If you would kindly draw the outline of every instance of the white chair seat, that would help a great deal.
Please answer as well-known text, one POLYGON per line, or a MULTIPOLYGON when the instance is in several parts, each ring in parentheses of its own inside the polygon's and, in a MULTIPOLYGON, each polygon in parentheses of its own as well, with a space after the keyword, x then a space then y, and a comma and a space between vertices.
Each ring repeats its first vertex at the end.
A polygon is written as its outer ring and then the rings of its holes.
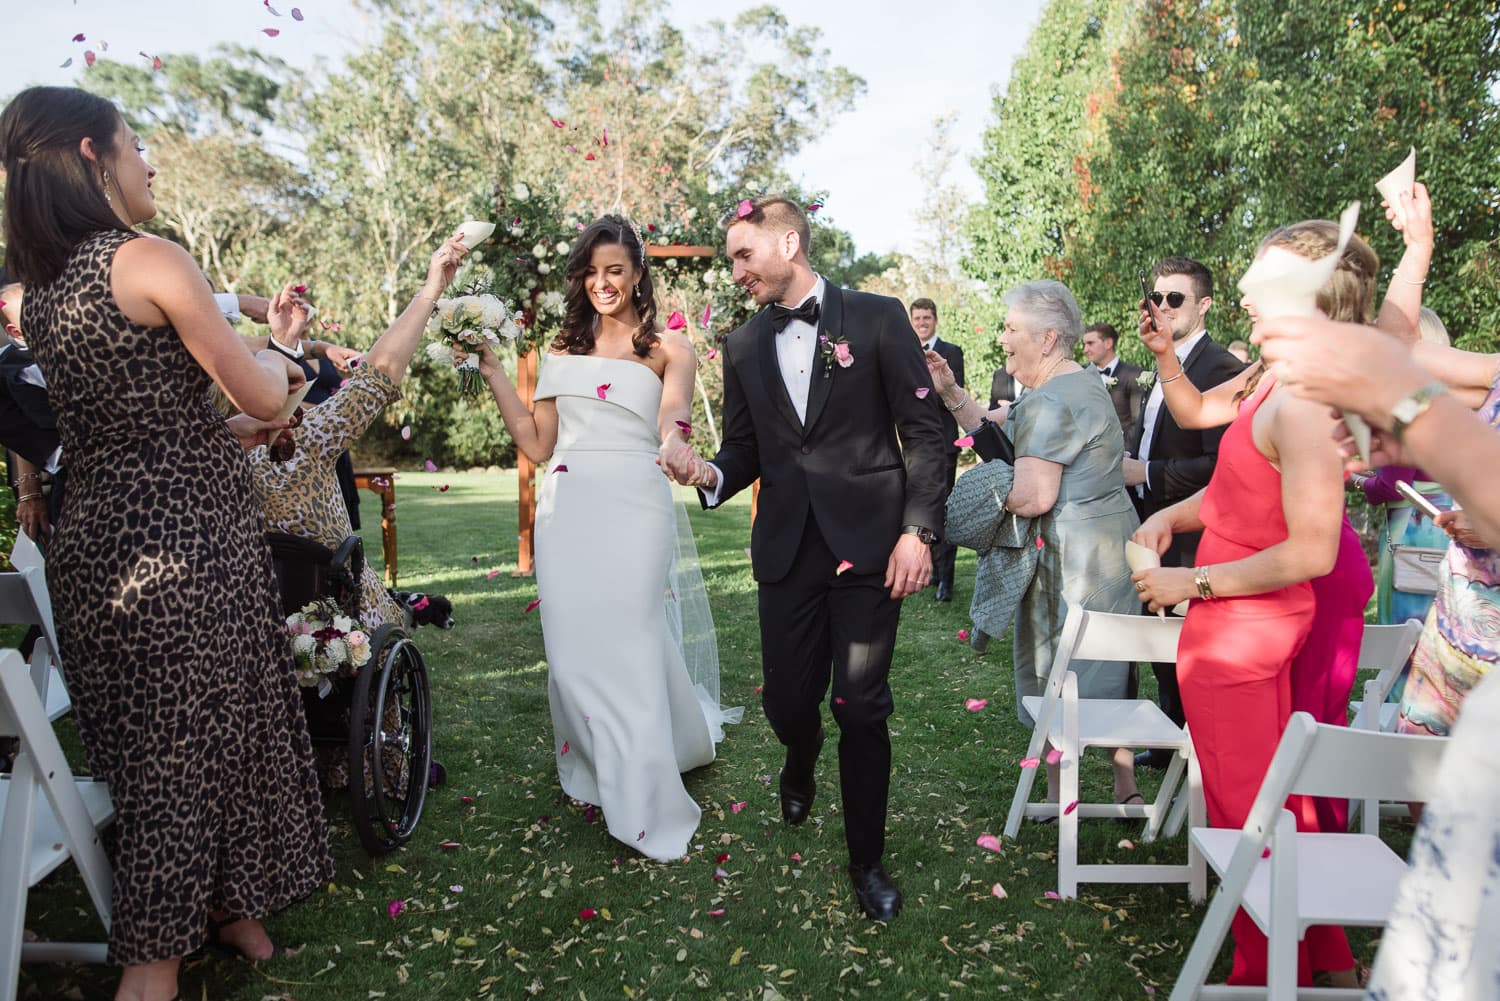
MULTIPOLYGON (((63 830, 46 798, 38 796, 33 817, 32 840, 27 867, 28 884, 33 887, 71 857, 65 846, 63 830)), ((88 779, 74 779, 93 826, 101 829, 113 821, 115 813, 105 782, 88 779)), ((0 779, 0 816, 3 816, 11 782, 7 779, 0 779)))
MULTIPOLYGON (((1393 732, 1399 712, 1399 704, 1386 702, 1381 704, 1379 715, 1379 724, 1378 729, 1383 732, 1393 732)), ((1350 720, 1358 719, 1363 712, 1363 700, 1350 702, 1350 720)))
MULTIPOLYGON (((1314 925, 1380 927, 1389 919, 1397 884, 1408 868, 1405 861, 1381 841, 1361 834, 1314 834, 1297 836, 1297 888, 1299 933, 1314 925)), ((1233 854, 1242 834, 1240 829, 1194 828, 1190 835, 1212 869, 1221 877, 1228 872, 1233 854)), ((1270 928, 1270 858, 1262 858, 1251 874, 1240 904, 1263 930, 1270 928)))
MULTIPOLYGON (((1178 748, 1184 743, 1183 732, 1152 703, 1140 700, 1081 699, 1078 704, 1078 742, 1084 746, 1127 746, 1139 748, 1178 748)), ((1061 746, 1063 734, 1062 722, 1055 713, 1047 732, 1048 739, 1056 746, 1061 746)), ((1023 704, 1034 719, 1038 718, 1043 698, 1034 696, 1023 697, 1023 704)))

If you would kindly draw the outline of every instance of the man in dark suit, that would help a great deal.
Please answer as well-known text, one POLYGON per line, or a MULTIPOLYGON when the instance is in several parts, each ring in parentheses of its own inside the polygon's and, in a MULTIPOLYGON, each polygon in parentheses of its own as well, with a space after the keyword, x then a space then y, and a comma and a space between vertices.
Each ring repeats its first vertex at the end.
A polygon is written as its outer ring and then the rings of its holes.
POLYGON ((807 259, 811 232, 801 206, 777 195, 744 201, 724 221, 734 280, 764 308, 725 340, 723 444, 713 461, 670 470, 678 479, 701 487, 705 507, 716 506, 760 478, 758 512, 752 528, 752 564, 759 587, 764 712, 787 753, 780 777, 781 810, 787 824, 803 823, 815 797, 815 766, 823 741, 821 703, 832 685, 832 713, 841 730, 838 753, 850 873, 861 910, 871 919, 889 920, 900 910, 900 892, 882 867, 891 757, 887 720, 894 706, 888 677, 902 600, 931 581, 930 547, 943 523, 945 417, 904 309, 893 299, 834 287, 812 271, 807 259))
POLYGON ((1003 365, 993 374, 989 399, 988 410, 996 410, 1000 402, 1014 402, 1018 395, 1019 388, 1014 379, 1005 369, 1003 365))
POLYGON ((25 344, 19 323, 24 288, 19 283, 0 283, 0 314, 3 318, 5 336, 0 338, 0 444, 14 455, 15 461, 7 463, 11 486, 17 497, 17 522, 34 541, 46 546, 50 524, 54 523, 62 500, 63 475, 59 433, 48 399, 45 381, 25 344))
MULTIPOLYGON (((910 306, 911 324, 924 351, 934 351, 947 362, 959 386, 966 386, 964 374, 964 353, 958 345, 941 340, 937 333, 937 310, 935 302, 928 298, 917 298, 910 306)), ((933 549, 935 599, 938 603, 952 601, 956 548, 944 538, 933 549)), ((948 460, 944 501, 956 478, 956 469, 960 448, 954 443, 961 435, 957 422, 951 414, 945 420, 945 450, 948 460)))
POLYGON ((1112 399, 1127 445, 1131 442, 1143 395, 1140 379, 1143 370, 1119 358, 1117 353, 1118 331, 1109 323, 1096 323, 1085 328, 1081 341, 1084 355, 1099 373, 1112 399))
MULTIPOLYGON (((1147 377, 1151 388, 1143 394, 1140 416, 1126 449, 1124 479, 1142 520, 1206 486, 1213 473, 1224 426, 1203 430, 1180 429, 1164 402, 1164 392, 1154 372, 1147 377)), ((1212 305, 1213 280, 1210 271, 1201 263, 1183 256, 1160 259, 1153 270, 1154 290, 1151 296, 1164 321, 1169 324, 1182 373, 1200 390, 1208 390, 1238 373, 1243 365, 1206 334, 1205 317, 1212 305)), ((1162 710, 1180 726, 1184 720, 1174 664, 1153 664, 1162 710)), ((1194 567, 1199 533, 1177 534, 1161 562, 1166 566, 1194 567)), ((1171 755, 1148 750, 1137 756, 1137 763, 1164 769, 1171 755)))

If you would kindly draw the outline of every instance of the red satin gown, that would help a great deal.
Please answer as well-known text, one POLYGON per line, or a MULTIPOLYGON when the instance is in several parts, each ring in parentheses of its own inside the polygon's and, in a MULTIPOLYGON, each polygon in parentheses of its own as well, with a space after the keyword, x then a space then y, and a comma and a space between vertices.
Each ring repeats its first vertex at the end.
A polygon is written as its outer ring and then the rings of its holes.
MULTIPOLYGON (((1291 666, 1312 628, 1316 606, 1312 584, 1303 581, 1269 593, 1191 602, 1181 637, 1177 670, 1184 709, 1201 766, 1210 826, 1242 828, 1292 711, 1291 666)), ((1258 451, 1252 436, 1253 417, 1275 385, 1268 372, 1222 438, 1216 467, 1199 509, 1205 529, 1196 555, 1199 566, 1235 561, 1284 541, 1288 535, 1282 505, 1280 472, 1258 451)), ((1238 911, 1232 924, 1236 945, 1230 985, 1263 985, 1267 980, 1268 941, 1244 911, 1238 911)), ((1310 984, 1312 969, 1344 970, 1355 964, 1341 928, 1313 927, 1299 946, 1299 984, 1310 984)), ((1292 797, 1287 806, 1296 815, 1299 831, 1319 831, 1316 809, 1310 798, 1292 797)))

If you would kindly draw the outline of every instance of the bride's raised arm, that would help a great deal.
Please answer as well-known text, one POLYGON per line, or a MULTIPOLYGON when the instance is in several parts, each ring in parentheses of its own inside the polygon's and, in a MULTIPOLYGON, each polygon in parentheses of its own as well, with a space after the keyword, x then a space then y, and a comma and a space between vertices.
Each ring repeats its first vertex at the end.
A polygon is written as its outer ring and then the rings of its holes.
POLYGON ((543 463, 550 457, 556 445, 558 430, 558 416, 555 400, 545 399, 536 402, 533 409, 528 409, 508 377, 502 364, 487 344, 481 344, 479 350, 479 371, 487 384, 499 408, 502 418, 518 449, 534 462, 543 463))

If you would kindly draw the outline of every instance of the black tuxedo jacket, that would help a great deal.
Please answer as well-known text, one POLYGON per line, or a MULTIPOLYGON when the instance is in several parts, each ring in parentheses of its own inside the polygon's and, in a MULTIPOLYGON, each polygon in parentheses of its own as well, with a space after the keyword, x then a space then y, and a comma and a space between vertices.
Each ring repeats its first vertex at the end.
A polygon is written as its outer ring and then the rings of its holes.
POLYGON ((812 516, 829 547, 859 573, 883 573, 904 524, 942 531, 948 462, 944 449, 944 411, 930 379, 919 342, 899 300, 826 285, 818 331, 831 342, 847 339, 854 362, 845 369, 816 352, 805 423, 799 421, 779 369, 767 309, 728 335, 724 347, 723 444, 713 461, 721 472, 720 502, 761 479, 758 510, 752 531, 752 560, 755 580, 772 584, 784 578, 796 558, 807 518, 812 516), (915 391, 923 386, 930 390, 920 399, 915 391))
POLYGON ((1013 378, 1002 366, 993 374, 988 407, 989 411, 997 408, 999 402, 1004 401, 1014 402, 1018 393, 1018 386, 1013 378))
MULTIPOLYGON (((1164 401, 1159 409, 1149 455, 1140 455, 1139 451, 1144 432, 1144 415, 1150 392, 1143 392, 1135 429, 1127 444, 1129 453, 1148 462, 1148 486, 1144 501, 1137 497, 1134 487, 1128 490, 1142 519, 1206 487, 1213 473, 1220 441, 1227 425, 1201 430, 1187 430, 1179 427, 1164 401)), ((1205 391, 1236 375, 1243 367, 1242 363, 1208 336, 1204 336, 1192 349, 1182 364, 1186 377, 1199 389, 1205 391)), ((1168 556, 1177 556, 1176 565, 1191 565, 1198 535, 1176 537, 1168 556)), ((1174 560, 1163 558, 1164 565, 1174 565, 1174 560)))
MULTIPOLYGON (((966 386, 963 351, 959 346, 937 338, 933 345, 933 350, 945 359, 953 373, 956 381, 961 386, 966 386)), ((944 451, 951 455, 956 455, 961 449, 954 443, 961 434, 955 417, 949 413, 944 424, 946 438, 944 451)))
POLYGON ((1144 370, 1121 359, 1117 359, 1113 373, 1116 383, 1113 387, 1107 387, 1115 408, 1126 443, 1132 442, 1134 429, 1144 405, 1143 400, 1144 393, 1138 380, 1144 370))
POLYGON ((35 363, 32 355, 17 344, 9 344, 0 349, 0 443, 39 468, 45 467, 48 459, 57 448, 60 440, 54 415, 50 407, 46 390, 24 380, 21 374, 35 363))

